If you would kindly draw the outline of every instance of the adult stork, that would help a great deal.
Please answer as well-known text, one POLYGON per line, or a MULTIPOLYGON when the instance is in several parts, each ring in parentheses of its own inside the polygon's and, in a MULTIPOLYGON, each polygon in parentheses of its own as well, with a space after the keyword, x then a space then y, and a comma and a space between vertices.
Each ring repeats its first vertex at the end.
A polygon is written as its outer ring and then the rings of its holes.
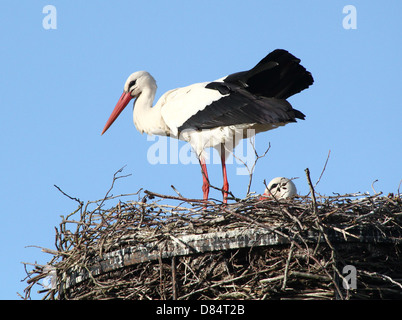
POLYGON ((232 74, 211 82, 196 83, 186 87, 171 90, 162 95, 156 104, 152 107, 157 87, 156 82, 152 76, 146 71, 141 71, 131 74, 125 83, 123 92, 104 128, 102 134, 108 129, 127 105, 131 99, 136 98, 134 102, 133 115, 134 124, 139 132, 154 135, 166 135, 187 141, 191 145, 199 160, 203 177, 203 199, 208 199, 210 185, 206 166, 204 149, 213 147, 217 149, 221 157, 223 177, 223 202, 226 203, 229 187, 225 162, 227 156, 244 136, 245 131, 255 133, 270 130, 305 117, 303 113, 293 108, 286 99, 310 86, 313 82, 313 76, 300 64, 300 60, 285 50, 277 49, 269 54, 250 70, 232 74))

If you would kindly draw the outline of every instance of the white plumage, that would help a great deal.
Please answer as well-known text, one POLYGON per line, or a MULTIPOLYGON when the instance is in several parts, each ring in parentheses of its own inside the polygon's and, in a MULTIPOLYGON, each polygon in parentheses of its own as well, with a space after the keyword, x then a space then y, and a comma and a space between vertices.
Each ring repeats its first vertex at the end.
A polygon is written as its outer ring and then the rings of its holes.
POLYGON ((135 97, 133 115, 133 121, 138 131, 152 135, 166 135, 184 140, 190 143, 200 161, 202 167, 204 200, 208 198, 209 182, 205 161, 204 149, 211 147, 216 148, 221 155, 224 184, 222 190, 225 203, 229 186, 227 181, 225 160, 228 153, 222 150, 232 151, 242 137, 245 130, 250 129, 255 133, 272 129, 290 122, 296 122, 296 118, 304 119, 304 115, 299 111, 293 108, 286 99, 292 95, 301 91, 313 83, 313 79, 310 73, 299 64, 300 60, 284 50, 275 50, 269 54, 251 70, 233 74, 211 82, 197 83, 189 86, 168 91, 153 105, 157 87, 155 79, 146 71, 135 72, 129 76, 124 86, 124 91, 103 130, 102 134, 108 129, 131 99, 135 97))
POLYGON ((293 197, 297 194, 297 190, 295 185, 292 180, 289 179, 284 177, 276 177, 270 181, 267 187, 264 192, 263 196, 268 197, 273 197, 277 200, 282 199, 288 199, 293 197))

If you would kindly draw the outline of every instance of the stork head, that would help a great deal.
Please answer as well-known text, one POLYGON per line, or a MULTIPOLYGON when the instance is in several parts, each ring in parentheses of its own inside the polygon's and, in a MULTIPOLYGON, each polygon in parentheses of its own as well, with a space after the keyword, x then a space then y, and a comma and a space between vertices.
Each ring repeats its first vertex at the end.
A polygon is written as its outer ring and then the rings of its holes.
POLYGON ((287 199, 292 197, 296 195, 297 194, 297 190, 295 185, 292 180, 282 177, 278 177, 273 179, 272 179, 268 185, 263 195, 263 196, 268 197, 275 197, 277 200, 282 199, 287 199))
POLYGON ((156 82, 155 80, 148 72, 144 71, 139 71, 132 73, 127 79, 124 86, 124 93, 130 93, 130 95, 134 98, 138 97, 142 91, 146 88, 151 88, 152 90, 156 90, 156 82))
POLYGON ((156 91, 156 82, 152 76, 148 72, 144 71, 139 71, 131 74, 126 81, 124 87, 123 93, 117 103, 104 128, 101 134, 105 133, 107 130, 113 123, 128 104, 130 100, 139 96, 144 89, 150 89, 156 91))

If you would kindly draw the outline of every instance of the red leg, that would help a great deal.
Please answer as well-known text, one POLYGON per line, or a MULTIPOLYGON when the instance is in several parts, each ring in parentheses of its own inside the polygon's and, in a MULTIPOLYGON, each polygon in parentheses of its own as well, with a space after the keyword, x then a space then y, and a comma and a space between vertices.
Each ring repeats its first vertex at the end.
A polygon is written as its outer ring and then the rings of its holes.
POLYGON ((203 199, 206 200, 208 199, 209 193, 209 187, 210 189, 206 164, 204 158, 201 158, 200 161, 202 172, 203 180, 203 184, 202 188, 203 192, 203 199))
POLYGON ((225 152, 222 152, 221 155, 222 170, 223 176, 223 186, 222 190, 223 196, 223 203, 227 204, 227 199, 229 187, 229 183, 228 183, 226 167, 225 160, 225 152))

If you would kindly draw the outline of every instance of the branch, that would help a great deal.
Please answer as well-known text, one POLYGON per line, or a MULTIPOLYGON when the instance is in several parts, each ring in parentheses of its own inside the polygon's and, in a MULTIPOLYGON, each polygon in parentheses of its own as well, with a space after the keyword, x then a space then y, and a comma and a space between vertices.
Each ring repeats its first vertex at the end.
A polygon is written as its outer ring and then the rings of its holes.
POLYGON ((309 168, 306 168, 305 170, 308 184, 310 188, 311 195, 313 207, 313 211, 316 216, 317 214, 317 206, 316 199, 315 195, 314 188, 311 181, 309 168))
POLYGON ((324 166, 322 171, 319 177, 319 178, 314 186, 315 187, 317 186, 321 179, 325 171, 328 161, 330 156, 331 150, 329 150, 324 166))
POLYGON ((55 187, 65 196, 72 200, 77 201, 82 207, 83 203, 83 202, 76 198, 70 196, 63 191, 56 185, 53 186, 55 187))

